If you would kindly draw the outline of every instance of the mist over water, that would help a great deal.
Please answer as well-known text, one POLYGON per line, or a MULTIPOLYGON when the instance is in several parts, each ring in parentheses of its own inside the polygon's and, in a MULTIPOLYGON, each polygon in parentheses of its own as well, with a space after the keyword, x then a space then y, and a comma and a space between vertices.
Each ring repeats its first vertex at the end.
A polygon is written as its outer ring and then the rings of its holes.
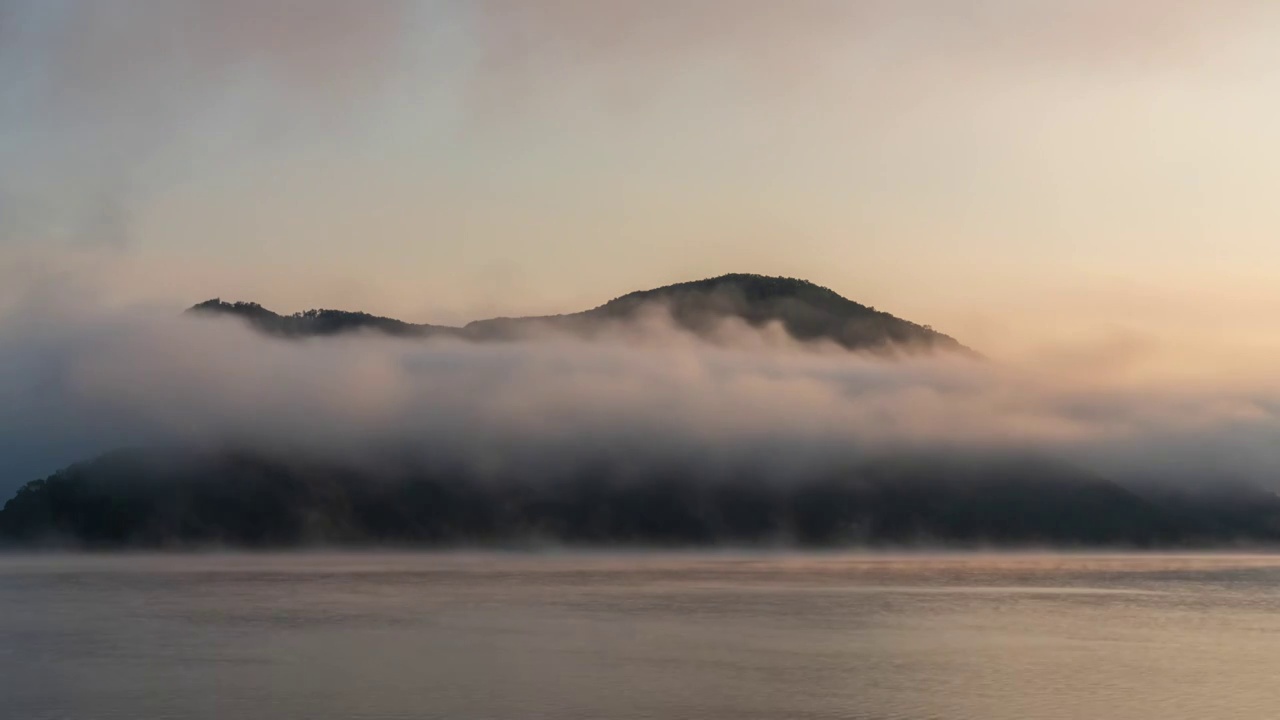
POLYGON ((866 718, 1174 720, 1271 718, 1280 696, 1275 684, 1279 562, 1272 556, 639 554, 490 555, 377 554, 0 556, 0 714, 17 718, 317 718, 699 718, 866 718))

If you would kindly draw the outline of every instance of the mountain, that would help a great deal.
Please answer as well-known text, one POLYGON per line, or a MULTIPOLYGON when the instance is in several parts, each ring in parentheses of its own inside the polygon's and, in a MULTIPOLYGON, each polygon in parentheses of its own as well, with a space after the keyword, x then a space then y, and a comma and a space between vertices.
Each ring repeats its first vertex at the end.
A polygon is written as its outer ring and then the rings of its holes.
POLYGON ((989 457, 934 454, 871 458, 850 466, 786 482, 764 477, 745 467, 731 479, 711 480, 675 467, 653 467, 640 479, 628 471, 633 462, 587 464, 550 482, 515 476, 474 478, 467 471, 388 461, 375 469, 283 458, 257 452, 133 451, 118 451, 26 485, 0 512, 0 537, 19 544, 50 543, 82 547, 187 547, 213 544, 248 547, 283 547, 307 544, 375 544, 421 546, 494 545, 547 542, 575 545, 771 545, 782 543, 815 546, 942 544, 952 545, 1163 546, 1222 544, 1243 539, 1272 542, 1280 538, 1277 503, 1252 508, 1245 531, 1215 526, 1213 512, 1171 511, 1135 493, 1076 468, 1033 457, 989 457))
MULTIPOLYGON (((476 455, 401 446, 354 457, 273 447, 268 439, 245 438, 216 450, 182 447, 118 450, 27 483, 0 510, 0 545, 56 545, 87 548, 232 546, 285 547, 307 544, 434 546, 500 546, 548 542, 579 546, 620 545, 694 546, 715 544, 844 547, 858 545, 1201 547, 1280 543, 1280 496, 1242 485, 1177 486, 1158 479, 1106 478, 1049 458, 1030 454, 927 449, 840 456, 845 459, 788 465, 783 477, 759 463, 765 447, 710 461, 696 453, 655 454, 642 443, 580 448, 535 468, 523 462, 475 462, 475 457, 503 458, 502 446, 476 455)), ((567 315, 482 320, 460 327, 418 325, 358 312, 316 310, 283 317, 253 303, 202 302, 189 312, 235 316, 273 337, 298 338, 362 331, 412 338, 447 336, 480 341, 515 340, 547 329, 586 336, 662 311, 690 333, 714 339, 727 319, 757 327, 773 323, 798 340, 832 342, 849 349, 891 352, 921 350, 972 353, 951 337, 860 304, 806 281, 750 275, 729 275, 623 295, 595 308, 567 315)))
POLYGON ((280 316, 253 302, 226 303, 217 298, 192 307, 189 312, 201 314, 225 314, 243 318, 259 331, 283 337, 306 337, 367 330, 408 337, 452 336, 475 340, 511 340, 547 329, 588 336, 611 326, 636 319, 650 308, 664 308, 678 327, 703 337, 710 337, 724 320, 735 319, 757 328, 776 322, 798 341, 829 340, 851 350, 951 351, 973 354, 956 340, 932 329, 847 299, 831 290, 803 280, 747 274, 732 274, 630 293, 595 308, 571 314, 479 320, 461 327, 415 324, 369 314, 325 309, 280 316))

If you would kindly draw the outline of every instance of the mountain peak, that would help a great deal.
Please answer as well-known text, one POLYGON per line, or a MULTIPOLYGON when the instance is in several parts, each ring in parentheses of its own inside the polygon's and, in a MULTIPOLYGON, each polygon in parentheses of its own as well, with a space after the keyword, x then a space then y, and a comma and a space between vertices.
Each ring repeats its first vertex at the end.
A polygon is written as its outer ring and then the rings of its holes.
POLYGON ((931 326, 914 323, 848 299, 828 288, 804 279, 744 273, 733 273, 700 280, 684 282, 623 295, 584 314, 609 317, 626 317, 649 303, 665 303, 679 324, 696 331, 727 316, 736 316, 757 327, 768 323, 779 322, 790 335, 801 341, 831 340, 849 349, 916 349, 956 351, 975 354, 953 338, 934 330, 931 326))
POLYGON ((740 291, 750 298, 793 297, 809 294, 816 296, 823 295, 836 298, 841 297, 833 291, 804 279, 745 273, 731 273, 711 278, 683 282, 648 290, 636 291, 620 297, 610 302, 616 302, 635 297, 644 298, 684 292, 714 292, 728 290, 740 291))

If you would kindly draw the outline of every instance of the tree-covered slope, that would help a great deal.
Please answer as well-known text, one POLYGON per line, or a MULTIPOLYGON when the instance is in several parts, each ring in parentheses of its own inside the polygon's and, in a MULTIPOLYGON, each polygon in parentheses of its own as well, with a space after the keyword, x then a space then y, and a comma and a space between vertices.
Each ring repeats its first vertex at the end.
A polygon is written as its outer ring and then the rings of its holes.
POLYGON ((699 546, 711 544, 841 546, 926 544, 960 546, 1209 546, 1240 542, 1270 543, 1280 539, 1280 502, 1254 503, 1245 508, 1214 501, 1194 505, 1160 502, 1069 466, 1036 458, 934 454, 869 458, 850 465, 780 482, 746 467, 713 480, 681 466, 654 464, 637 473, 634 457, 582 464, 553 477, 474 475, 462 466, 386 461, 374 468, 252 452, 138 451, 116 452, 28 484, 0 510, 0 538, 15 545, 58 544, 82 547, 180 547, 216 544, 249 547, 285 547, 314 543, 431 546, 490 545, 549 542, 588 546, 611 545, 699 546))

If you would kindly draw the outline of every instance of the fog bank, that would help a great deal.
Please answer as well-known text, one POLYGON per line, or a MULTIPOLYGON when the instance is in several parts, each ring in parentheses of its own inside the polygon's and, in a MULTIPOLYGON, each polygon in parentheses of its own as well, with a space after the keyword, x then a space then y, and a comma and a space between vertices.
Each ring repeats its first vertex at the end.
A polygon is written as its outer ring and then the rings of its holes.
POLYGON ((1217 383, 1157 382, 1132 371, 1134 359, 1079 352, 1021 362, 980 361, 943 354, 888 359, 821 344, 796 344, 778 327, 752 328, 729 319, 708 342, 676 328, 659 307, 590 341, 551 333, 520 342, 394 339, 372 333, 289 341, 259 335, 237 319, 180 317, 173 309, 115 309, 49 299, 11 303, 0 323, 0 451, 5 459, 0 485, 6 497, 17 485, 117 446, 243 448, 347 462, 378 463, 382 457, 409 455, 466 466, 476 476, 553 477, 589 462, 678 463, 705 475, 726 478, 747 467, 783 482, 881 452, 935 450, 1033 452, 1078 464, 1114 479, 1190 483, 1245 481, 1276 487, 1279 395, 1273 385, 1243 377, 1217 383))

